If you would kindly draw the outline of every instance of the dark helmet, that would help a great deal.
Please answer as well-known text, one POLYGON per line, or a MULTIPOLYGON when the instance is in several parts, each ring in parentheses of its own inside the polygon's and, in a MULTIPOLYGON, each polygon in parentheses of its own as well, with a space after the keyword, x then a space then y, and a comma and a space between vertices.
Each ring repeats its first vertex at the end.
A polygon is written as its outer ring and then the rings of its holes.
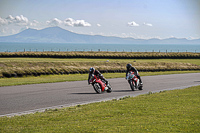
POLYGON ((91 67, 89 70, 89 73, 94 73, 95 72, 95 68, 91 67))
POLYGON ((126 65, 126 68, 129 69, 133 66, 129 63, 129 64, 126 65))

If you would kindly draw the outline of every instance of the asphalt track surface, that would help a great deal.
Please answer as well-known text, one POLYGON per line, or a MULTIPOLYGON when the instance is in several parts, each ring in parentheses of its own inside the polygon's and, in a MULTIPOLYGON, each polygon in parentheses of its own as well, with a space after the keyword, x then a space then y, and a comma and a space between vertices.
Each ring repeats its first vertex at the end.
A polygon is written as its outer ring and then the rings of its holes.
POLYGON ((26 85, 16 86, 0 87, 0 116, 11 116, 18 115, 27 114, 39 111, 43 111, 46 109, 52 109, 72 106, 90 103, 104 101, 114 99, 118 99, 127 96, 136 96, 142 94, 146 94, 150 92, 157 92, 167 90, 180 89, 187 88, 187 87, 200 85, 200 73, 191 73, 189 74, 179 74, 167 75, 151 76, 147 76, 141 77, 143 81, 144 86, 142 90, 131 91, 130 87, 125 78, 121 78, 109 79, 108 80, 112 86, 114 92, 110 93, 97 94, 94 90, 92 86, 87 84, 87 81, 62 82, 58 83, 50 83, 40 84, 26 85))

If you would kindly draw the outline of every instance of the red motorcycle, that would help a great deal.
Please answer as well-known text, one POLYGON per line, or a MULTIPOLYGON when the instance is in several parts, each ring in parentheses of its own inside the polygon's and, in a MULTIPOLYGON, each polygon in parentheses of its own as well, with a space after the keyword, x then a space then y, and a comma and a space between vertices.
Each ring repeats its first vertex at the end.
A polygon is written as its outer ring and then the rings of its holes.
POLYGON ((106 83, 101 80, 98 76, 94 75, 92 75, 89 81, 90 85, 91 83, 93 87, 97 94, 98 92, 99 94, 106 91, 109 93, 113 91, 112 90, 110 83, 109 85, 109 82, 107 86, 106 83))
POLYGON ((135 72, 130 71, 127 76, 126 78, 128 81, 133 92, 136 88, 137 89, 142 90, 143 86, 144 85, 140 84, 140 80, 138 78, 134 73, 135 72))

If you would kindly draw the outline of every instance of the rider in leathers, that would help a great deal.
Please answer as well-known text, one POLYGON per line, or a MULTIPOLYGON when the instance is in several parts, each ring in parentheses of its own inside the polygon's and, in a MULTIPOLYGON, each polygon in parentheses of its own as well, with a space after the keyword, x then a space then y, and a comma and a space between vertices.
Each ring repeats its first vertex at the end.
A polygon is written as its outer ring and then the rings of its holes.
POLYGON ((126 66, 127 70, 126 73, 126 77, 129 75, 127 75, 129 71, 133 71, 136 76, 137 76, 140 81, 141 86, 143 84, 141 79, 138 73, 137 69, 130 64, 127 64, 126 66))
POLYGON ((90 84, 89 81, 92 75, 93 74, 97 76, 99 76, 99 77, 103 82, 104 80, 107 86, 108 84, 108 82, 98 70, 94 70, 96 69, 92 67, 89 69, 88 83, 89 84, 90 84))

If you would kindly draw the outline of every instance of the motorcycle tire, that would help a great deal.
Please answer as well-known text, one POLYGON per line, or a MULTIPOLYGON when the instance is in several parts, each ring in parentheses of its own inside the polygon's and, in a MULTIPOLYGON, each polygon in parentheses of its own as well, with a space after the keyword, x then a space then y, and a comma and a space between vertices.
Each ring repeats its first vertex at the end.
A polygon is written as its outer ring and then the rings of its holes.
POLYGON ((143 90, 143 87, 141 86, 137 89, 142 90, 143 90))
POLYGON ((112 92, 112 89, 110 84, 109 83, 107 92, 110 93, 112 92))
POLYGON ((135 85, 134 87, 133 81, 130 81, 129 83, 132 91, 136 90, 135 89, 135 85))
POLYGON ((139 85, 139 89, 138 87, 139 90, 143 90, 143 85, 139 85))
POLYGON ((96 93, 101 94, 102 93, 101 86, 99 83, 95 83, 94 82, 93 87, 96 93))

